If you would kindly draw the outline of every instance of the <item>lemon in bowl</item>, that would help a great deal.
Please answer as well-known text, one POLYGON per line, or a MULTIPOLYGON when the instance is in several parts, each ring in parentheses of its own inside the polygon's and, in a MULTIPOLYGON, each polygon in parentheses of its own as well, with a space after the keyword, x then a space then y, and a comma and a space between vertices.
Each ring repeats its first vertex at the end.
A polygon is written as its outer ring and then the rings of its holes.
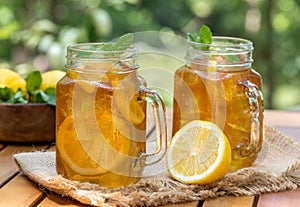
POLYGON ((27 90, 26 89, 26 81, 16 72, 12 70, 4 68, 0 68, 0 88, 2 88, 6 87, 11 88, 15 93, 19 88, 23 91, 27 90))
POLYGON ((56 84, 65 74, 66 73, 60 70, 50 70, 52 71, 48 71, 42 74, 42 82, 40 88, 40 89, 45 90, 48 88, 56 88, 56 84))
POLYGON ((46 92, 39 87, 41 87, 46 89, 50 87, 55 88, 56 84, 58 80, 57 76, 60 75, 59 78, 66 73, 59 71, 50 72, 51 75, 44 76, 44 80, 42 80, 44 74, 41 75, 39 71, 33 71, 35 75, 30 77, 30 73, 25 81, 19 74, 12 70, 4 68, 0 68, 0 115, 0 142, 23 143, 40 143, 53 142, 55 138, 55 90, 52 90, 51 98, 52 102, 41 102, 40 98, 37 102, 31 100, 30 95, 38 94, 42 94, 46 97, 50 99, 46 92), (32 85, 28 86, 30 81, 32 85), (44 81, 44 85, 40 84, 44 81), (32 84, 34 80, 35 84, 32 84))

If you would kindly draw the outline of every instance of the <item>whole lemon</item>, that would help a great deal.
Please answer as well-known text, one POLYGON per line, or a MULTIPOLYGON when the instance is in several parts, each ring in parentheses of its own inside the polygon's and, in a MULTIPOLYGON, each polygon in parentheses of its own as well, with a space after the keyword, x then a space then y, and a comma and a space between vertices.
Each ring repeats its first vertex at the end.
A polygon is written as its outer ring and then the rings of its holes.
POLYGON ((46 72, 42 74, 42 82, 40 88, 40 89, 44 90, 50 87, 56 88, 56 85, 57 83, 66 73, 60 70, 52 70, 47 72, 46 72))
POLYGON ((11 89, 15 92, 20 88, 22 91, 26 91, 26 81, 16 72, 12 70, 4 68, 0 68, 0 87, 2 88, 7 87, 11 89))

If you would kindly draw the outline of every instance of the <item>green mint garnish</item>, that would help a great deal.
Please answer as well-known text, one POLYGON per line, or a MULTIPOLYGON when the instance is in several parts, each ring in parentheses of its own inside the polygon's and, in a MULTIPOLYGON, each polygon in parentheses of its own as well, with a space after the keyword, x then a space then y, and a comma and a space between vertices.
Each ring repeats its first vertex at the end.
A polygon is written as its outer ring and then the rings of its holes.
POLYGON ((197 38, 198 40, 198 35, 193 34, 188 32, 187 35, 188 40, 194 42, 198 42, 198 41, 197 38))
POLYGON ((92 53, 89 51, 81 51, 77 56, 77 58, 103 58, 103 56, 115 57, 119 57, 121 54, 114 51, 124 51, 129 48, 132 43, 133 39, 133 34, 131 33, 127 33, 120 37, 115 41, 105 42, 101 44, 97 44, 91 45, 89 46, 88 50, 95 51, 96 51, 96 53, 92 53), (108 51, 108 53, 105 53, 101 54, 101 51, 108 51))
MULTIPOLYGON (((198 33, 198 34, 187 33, 187 37, 189 41, 205 44, 211 44, 212 42, 212 33, 210 29, 207 25, 202 25, 198 33)), ((209 46, 205 45, 204 45, 200 47, 195 45, 195 49, 209 50, 209 46)))
MULTIPOLYGON (((201 43, 205 45, 196 45, 198 44, 193 45, 193 48, 200 50, 206 50, 206 51, 210 50, 209 44, 212 44, 212 33, 210 29, 207 25, 202 25, 200 29, 199 30, 198 34, 187 33, 187 39, 192 42, 201 43)), ((229 62, 239 62, 240 60, 238 56, 236 55, 224 55, 225 59, 229 62)), ((219 48, 222 49, 224 48, 219 48)), ((226 52, 225 50, 224 52, 226 52)))
MULTIPOLYGON (((212 33, 209 27, 205 25, 202 25, 199 31, 199 33, 200 43, 207 44, 211 44, 212 42, 212 33)), ((209 46, 203 46, 204 51, 205 50, 209 50, 209 46)))
POLYGON ((133 39, 133 34, 131 33, 129 33, 122 36, 115 42, 111 41, 111 42, 102 43, 104 44, 100 48, 104 51, 122 51, 128 49, 132 43, 133 39))
POLYGON ((225 55, 226 60, 229 62, 239 62, 240 60, 238 56, 234 55, 225 55))

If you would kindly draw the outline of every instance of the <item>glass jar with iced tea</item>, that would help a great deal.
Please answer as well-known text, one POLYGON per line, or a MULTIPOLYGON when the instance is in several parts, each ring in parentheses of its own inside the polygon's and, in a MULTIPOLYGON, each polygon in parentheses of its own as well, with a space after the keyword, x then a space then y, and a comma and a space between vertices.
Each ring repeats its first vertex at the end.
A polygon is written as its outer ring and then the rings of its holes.
POLYGON ((57 83, 56 118, 56 164, 57 172, 68 179, 96 183, 109 188, 127 185, 136 181, 142 176, 144 167, 160 160, 164 156, 166 145, 166 134, 165 109, 160 97, 157 93, 146 88, 146 83, 137 73, 138 67, 136 63, 137 53, 136 48, 131 47, 124 51, 102 51, 100 43, 84 43, 69 46, 67 50, 67 74, 57 83), (157 134, 156 147, 151 154, 146 150, 146 127, 147 103, 152 106, 156 123, 157 134))
POLYGON ((188 41, 188 47, 186 57, 186 65, 180 68, 175 72, 174 89, 173 130, 173 134, 184 125, 193 120, 203 120, 213 122, 221 128, 230 141, 232 152, 231 170, 235 170, 244 167, 250 166, 255 160, 261 148, 263 139, 263 99, 261 91, 262 79, 260 75, 252 69, 252 56, 253 46, 252 42, 244 39, 228 37, 212 37, 212 44, 205 44, 188 41))

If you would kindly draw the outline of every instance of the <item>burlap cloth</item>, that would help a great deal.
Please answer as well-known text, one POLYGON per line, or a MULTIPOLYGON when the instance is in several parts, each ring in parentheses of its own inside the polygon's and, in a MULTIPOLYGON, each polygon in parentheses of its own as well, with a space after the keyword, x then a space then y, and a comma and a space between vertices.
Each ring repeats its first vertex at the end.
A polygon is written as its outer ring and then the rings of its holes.
POLYGON ((272 127, 265 127, 265 137, 261 152, 253 166, 229 173, 220 181, 206 185, 185 185, 170 178, 166 173, 159 176, 154 176, 142 179, 136 183, 126 187, 122 187, 114 189, 109 189, 93 184, 71 181, 57 175, 55 168, 55 152, 36 152, 15 154, 14 158, 21 171, 40 186, 65 196, 69 196, 83 203, 98 206, 157 206, 169 203, 178 203, 217 197, 228 195, 240 196, 245 195, 255 195, 270 192, 275 192, 295 189, 300 186, 300 145, 284 135, 272 127))

